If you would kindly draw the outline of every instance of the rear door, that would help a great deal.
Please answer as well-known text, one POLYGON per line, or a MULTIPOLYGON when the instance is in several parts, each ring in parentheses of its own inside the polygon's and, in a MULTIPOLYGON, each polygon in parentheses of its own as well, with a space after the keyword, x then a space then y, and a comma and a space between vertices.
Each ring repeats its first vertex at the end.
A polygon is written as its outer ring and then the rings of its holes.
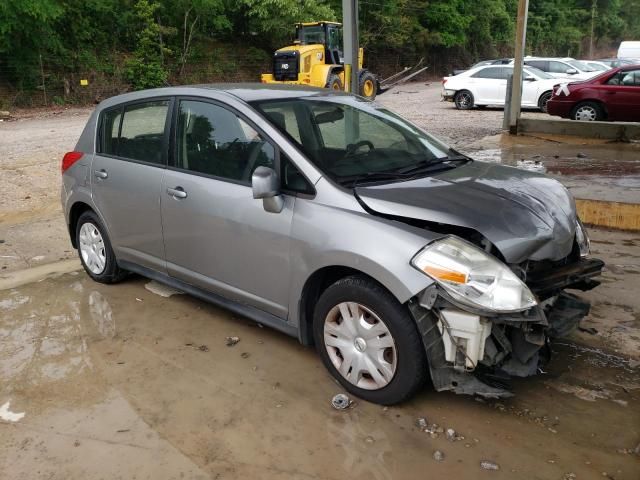
POLYGON ((160 192, 167 161, 169 120, 172 100, 168 98, 157 98, 118 106, 102 112, 99 123, 99 138, 96 155, 92 163, 92 195, 98 211, 106 225, 114 251, 118 259, 132 262, 161 272, 165 271, 160 205, 160 192))
POLYGON ((486 67, 470 76, 474 81, 474 99, 476 104, 485 105, 490 104, 499 105, 504 104, 506 92, 507 76, 507 68, 495 66, 496 67, 486 67))
POLYGON ((609 119, 613 120, 630 121, 640 122, 640 69, 618 72, 609 79, 606 84, 601 87, 602 92, 601 97, 606 105, 609 119))
POLYGON ((254 125, 224 104, 197 98, 181 98, 176 106, 174 162, 168 169, 162 185, 161 204, 168 273, 172 276, 235 301, 251 305, 284 319, 287 315, 289 290, 289 236, 295 197, 286 195, 284 209, 279 213, 270 213, 264 210, 262 200, 252 199, 251 176, 257 166, 276 167, 277 150, 257 129, 254 125))

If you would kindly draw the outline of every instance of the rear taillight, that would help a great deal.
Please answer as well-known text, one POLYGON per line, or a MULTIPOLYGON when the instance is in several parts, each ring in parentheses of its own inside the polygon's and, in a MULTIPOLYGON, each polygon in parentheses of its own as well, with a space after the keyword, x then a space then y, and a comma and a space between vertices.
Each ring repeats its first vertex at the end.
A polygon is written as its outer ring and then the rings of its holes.
POLYGON ((449 78, 450 77, 443 77, 441 81, 442 85, 443 86, 444 86, 449 78))
POLYGON ((73 165, 77 161, 83 156, 83 152, 74 151, 68 152, 64 155, 61 166, 61 172, 63 173, 73 165))

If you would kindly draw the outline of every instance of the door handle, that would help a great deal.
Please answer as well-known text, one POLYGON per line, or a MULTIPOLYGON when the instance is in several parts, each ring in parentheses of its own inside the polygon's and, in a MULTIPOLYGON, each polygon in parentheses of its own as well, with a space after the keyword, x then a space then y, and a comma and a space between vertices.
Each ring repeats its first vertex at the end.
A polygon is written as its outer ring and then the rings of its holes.
POLYGON ((167 194, 176 198, 180 199, 187 198, 187 194, 182 187, 178 186, 174 188, 167 188, 167 194))
POLYGON ((106 170, 102 169, 100 170, 95 170, 94 173, 95 177, 102 179, 104 179, 108 178, 108 174, 106 170))
POLYGON ((605 93, 609 95, 613 95, 617 93, 614 91, 606 91, 605 93))

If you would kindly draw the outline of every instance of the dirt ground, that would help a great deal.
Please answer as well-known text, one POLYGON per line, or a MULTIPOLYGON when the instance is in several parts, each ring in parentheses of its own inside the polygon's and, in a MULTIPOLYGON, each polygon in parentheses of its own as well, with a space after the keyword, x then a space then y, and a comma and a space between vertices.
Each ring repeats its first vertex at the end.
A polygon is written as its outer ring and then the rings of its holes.
MULTIPOLYGON (((392 479, 434 478, 613 479, 638 479, 640 474, 640 234, 590 229, 593 254, 608 263, 601 287, 586 294, 594 306, 581 331, 554 344, 555 355, 543 375, 514 382, 515 398, 497 402, 434 392, 428 387, 409 403, 387 409, 361 401, 344 412, 331 409, 330 398, 341 390, 324 369, 316 355, 292 339, 185 295, 173 295, 153 282, 135 276, 113 287, 94 283, 78 269, 59 208, 59 163, 64 152, 72 149, 91 110, 73 109, 22 116, 16 121, 0 123, 0 187, 5 194, 0 209, 0 479, 114 479, 243 478, 392 479), (433 438, 415 425, 419 417, 455 431, 465 439, 449 442, 442 433, 433 438), (224 337, 238 335, 239 344, 227 348, 224 337), (481 461, 495 462, 500 470, 482 470, 481 461), (436 449, 445 455, 441 463, 432 458, 436 449)), ((577 145, 537 139, 506 143, 498 137, 502 113, 498 110, 460 112, 437 100, 439 85, 414 84, 384 95, 379 100, 460 148, 488 160, 548 169, 574 189, 596 184, 601 194, 639 201, 637 145, 577 145), (605 175, 589 176, 589 168, 601 174, 600 166, 613 169, 605 175), (604 162, 613 150, 615 162, 604 162)))

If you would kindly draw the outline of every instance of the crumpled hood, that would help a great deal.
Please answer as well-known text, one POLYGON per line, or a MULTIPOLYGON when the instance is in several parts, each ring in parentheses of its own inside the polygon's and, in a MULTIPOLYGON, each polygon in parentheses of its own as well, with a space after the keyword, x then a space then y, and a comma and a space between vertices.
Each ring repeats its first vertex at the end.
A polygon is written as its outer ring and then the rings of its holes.
POLYGON ((433 176, 384 185, 356 187, 356 194, 369 209, 378 213, 470 228, 482 234, 498 248, 508 263, 519 263, 525 260, 558 260, 567 256, 572 250, 575 235, 576 217, 575 202, 565 187, 557 181, 547 176, 497 164, 475 161, 433 176))

